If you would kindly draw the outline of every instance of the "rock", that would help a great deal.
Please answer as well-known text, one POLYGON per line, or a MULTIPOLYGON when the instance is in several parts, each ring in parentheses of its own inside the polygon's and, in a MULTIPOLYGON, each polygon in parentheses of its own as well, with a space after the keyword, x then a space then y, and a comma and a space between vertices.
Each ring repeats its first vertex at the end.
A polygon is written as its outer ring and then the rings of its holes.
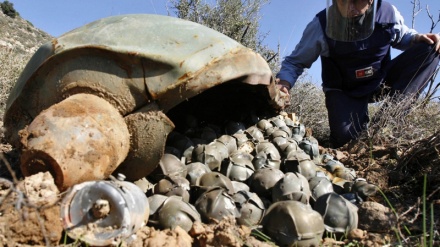
POLYGON ((335 150, 335 156, 334 156, 336 160, 344 160, 348 159, 348 155, 345 153, 338 150, 335 150))
POLYGON ((58 199, 59 191, 55 184, 54 179, 49 172, 41 172, 31 176, 26 177, 24 181, 18 184, 18 190, 25 192, 26 195, 29 202, 37 205, 42 206, 50 204, 54 204, 58 199))
POLYGON ((183 247, 191 247, 193 241, 190 235, 184 230, 178 226, 174 229, 158 230, 147 226, 145 226, 136 233, 136 237, 134 241, 128 245, 125 243, 122 244, 122 247, 172 247, 176 246, 183 247))
POLYGON ((354 229, 348 233, 347 238, 351 240, 361 240, 366 238, 367 236, 367 232, 363 230, 359 229, 354 229))
POLYGON ((396 226, 397 222, 395 215, 392 213, 391 209, 381 204, 372 201, 368 201, 363 203, 358 206, 359 225, 357 226, 361 229, 364 229, 370 232, 385 233, 391 231, 392 227, 396 226))
POLYGON ((325 237, 327 238, 323 238, 322 242, 323 246, 343 246, 345 243, 343 241, 339 241, 333 238, 325 237))
POLYGON ((361 241, 361 246, 370 247, 378 247, 389 246, 390 241, 391 243, 391 238, 389 235, 383 234, 368 233, 367 238, 361 241))
POLYGON ((54 183, 53 179, 49 173, 40 173, 26 178, 13 190, 17 191, 13 193, 6 198, 0 198, 5 200, 0 206, 0 212, 3 212, 0 216, 0 236, 4 236, 12 246, 23 244, 32 243, 42 245, 50 244, 51 245, 57 245, 62 237, 63 228, 60 219, 60 207, 57 203, 56 196, 59 193, 54 183))
POLYGON ((189 232, 189 233, 192 237, 196 237, 197 236, 205 233, 206 231, 202 223, 195 221, 193 225, 189 232))

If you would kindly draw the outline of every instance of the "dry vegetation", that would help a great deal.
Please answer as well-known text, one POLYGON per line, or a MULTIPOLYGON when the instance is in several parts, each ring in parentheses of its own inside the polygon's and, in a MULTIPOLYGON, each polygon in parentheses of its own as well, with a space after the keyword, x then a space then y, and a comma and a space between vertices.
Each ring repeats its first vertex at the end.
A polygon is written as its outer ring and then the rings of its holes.
POLYGON ((291 91, 291 105, 287 109, 288 112, 292 112, 296 113, 299 117, 301 122, 306 126, 313 130, 313 136, 318 139, 321 145, 326 146, 325 144, 329 142, 329 129, 327 112, 325 106, 324 98, 324 94, 321 88, 315 84, 311 83, 306 80, 304 80, 295 84, 291 91))

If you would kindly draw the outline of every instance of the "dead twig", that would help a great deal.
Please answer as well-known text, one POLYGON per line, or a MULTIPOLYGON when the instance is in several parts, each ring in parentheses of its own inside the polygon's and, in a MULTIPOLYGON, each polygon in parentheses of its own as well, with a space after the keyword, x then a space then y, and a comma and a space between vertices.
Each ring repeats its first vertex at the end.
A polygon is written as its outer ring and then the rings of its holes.
POLYGON ((13 179, 14 184, 17 184, 18 182, 18 180, 14 170, 12 168, 9 162, 6 158, 3 153, 0 153, 0 158, 3 162, 10 173, 13 179))
POLYGON ((413 5, 412 18, 412 27, 414 30, 415 24, 415 18, 418 14, 419 13, 421 12, 420 0, 416 0, 410 3, 414 4, 413 5))
POLYGON ((440 22, 440 12, 438 17, 439 18, 435 21, 432 14, 430 12, 428 4, 426 7, 427 14, 431 21, 431 25, 430 32, 434 32, 433 31, 438 23, 440 22))

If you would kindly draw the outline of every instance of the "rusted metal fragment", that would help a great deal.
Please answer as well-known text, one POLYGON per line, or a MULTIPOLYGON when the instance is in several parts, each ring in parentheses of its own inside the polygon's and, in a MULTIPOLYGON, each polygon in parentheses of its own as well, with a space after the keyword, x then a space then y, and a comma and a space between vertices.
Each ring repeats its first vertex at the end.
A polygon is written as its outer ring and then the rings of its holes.
POLYGON ((140 111, 129 115, 124 118, 126 122, 130 133, 130 151, 125 161, 119 166, 115 172, 115 174, 120 173, 124 174, 128 181, 135 181, 144 177, 151 173, 158 165, 161 158, 164 152, 165 144, 168 134, 174 129, 174 125, 162 111, 146 111, 140 111))
POLYGON ((76 94, 42 112, 28 127, 21 131, 22 143, 24 148, 21 158, 21 169, 25 177, 40 172, 49 171, 55 179, 55 183, 60 190, 64 190, 78 183, 91 180, 107 178, 125 158, 129 150, 129 133, 123 118, 117 110, 105 100, 94 95, 76 94))

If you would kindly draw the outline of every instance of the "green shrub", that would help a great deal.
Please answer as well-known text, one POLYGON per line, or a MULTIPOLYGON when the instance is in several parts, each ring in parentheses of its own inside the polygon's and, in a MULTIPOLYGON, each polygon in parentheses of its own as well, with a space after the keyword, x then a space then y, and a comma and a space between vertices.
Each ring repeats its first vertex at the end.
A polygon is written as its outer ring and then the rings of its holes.
POLYGON ((15 17, 20 14, 14 9, 13 4, 14 3, 12 3, 8 1, 3 1, 5 2, 0 3, 0 7, 1 7, 3 13, 8 16, 12 18, 16 18, 15 17))

